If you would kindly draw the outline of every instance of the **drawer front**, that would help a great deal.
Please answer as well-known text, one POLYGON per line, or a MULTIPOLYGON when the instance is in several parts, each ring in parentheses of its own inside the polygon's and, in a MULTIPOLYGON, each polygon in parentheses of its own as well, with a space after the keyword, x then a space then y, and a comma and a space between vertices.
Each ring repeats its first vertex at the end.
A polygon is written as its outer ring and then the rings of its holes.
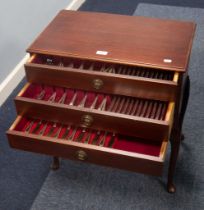
POLYGON ((64 123, 70 123, 79 125, 83 127, 108 130, 112 132, 124 134, 157 141, 161 141, 169 135, 174 109, 174 102, 165 102, 143 99, 126 97, 124 96, 99 94, 91 92, 82 91, 75 89, 65 89, 51 86, 47 86, 36 84, 29 84, 28 82, 15 99, 16 108, 19 115, 27 115, 36 118, 41 118, 48 120, 64 123))
MULTIPOLYGON (((160 79, 156 78, 156 79, 143 76, 139 73, 142 76, 137 76, 129 74, 130 73, 125 74, 102 72, 98 70, 85 70, 81 68, 68 67, 64 67, 55 65, 48 65, 36 63, 28 62, 25 66, 27 80, 32 83, 35 82, 43 82, 49 85, 53 85, 67 87, 77 88, 89 91, 105 92, 111 94, 119 94, 127 96, 140 97, 144 98, 161 100, 170 101, 174 101, 176 95, 178 83, 178 73, 171 72, 171 80, 160 79)), ((130 72, 137 72, 137 69, 132 68, 130 72)), ((160 73, 163 75, 170 73, 164 71, 160 73)), ((141 70, 139 69, 138 71, 142 71, 144 75, 145 69, 141 70)), ((155 74, 152 69, 151 72, 155 74)), ((146 70, 149 73, 150 70, 146 70)))
POLYGON ((165 138, 168 138, 169 132, 169 126, 170 126, 168 122, 148 119, 143 118, 143 119, 135 117, 133 118, 123 116, 119 114, 108 113, 97 111, 92 111, 84 109, 79 110, 79 109, 73 107, 69 107, 65 105, 57 105, 44 102, 43 101, 37 102, 35 100, 29 99, 24 100, 24 99, 17 97, 15 101, 17 112, 20 115, 24 115, 31 116, 35 118, 42 118, 46 120, 56 121, 54 122, 69 123, 76 124, 84 127, 107 130, 113 132, 129 135, 136 136, 141 138, 152 139, 150 140, 160 141, 165 138))
MULTIPOLYGON (((74 160, 78 160, 86 162, 108 166, 134 171, 144 173, 155 175, 161 175, 162 171, 163 164, 166 152, 167 142, 163 142, 162 144, 155 146, 159 148, 158 149, 157 155, 149 155, 140 153, 132 152, 127 151, 115 148, 108 148, 104 146, 102 147, 89 144, 81 143, 59 139, 51 137, 35 135, 36 134, 28 134, 18 130, 20 129, 15 129, 16 123, 15 121, 7 133, 8 139, 11 147, 14 148, 27 151, 55 156, 66 158, 74 160)), ((144 144, 146 148, 149 146, 144 144)), ((19 119, 16 120, 19 121, 19 119)))

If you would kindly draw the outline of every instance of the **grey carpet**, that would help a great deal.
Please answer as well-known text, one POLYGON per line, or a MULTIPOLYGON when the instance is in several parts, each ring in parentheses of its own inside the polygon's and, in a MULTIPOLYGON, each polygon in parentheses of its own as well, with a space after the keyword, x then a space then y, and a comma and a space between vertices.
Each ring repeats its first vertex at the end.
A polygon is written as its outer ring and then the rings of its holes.
POLYGON ((16 113, 14 104, 13 99, 24 85, 26 80, 23 80, 13 92, 8 99, 3 105, 0 109, 0 210, 19 210, 30 209, 34 199, 37 195, 46 177, 49 172, 50 158, 44 155, 40 156, 36 154, 12 149, 9 147, 5 132, 10 126, 16 116, 16 113))
MULTIPOLYGON (((46 156, 42 156, 32 153, 14 150, 9 147, 5 133, 5 132, 10 126, 16 116, 16 113, 13 100, 14 98, 23 86, 25 82, 24 79, 17 87, 8 98, 4 104, 0 108, 0 210, 25 210, 30 209, 34 199, 38 193, 49 171, 50 158, 46 156)), ((22 0, 18 1, 8 0, 6 1, 0 0, 0 56, 1 60, 0 65, 0 84, 22 58, 25 54, 25 50, 37 34, 44 28, 60 9, 62 9, 69 4, 71 0, 60 0, 62 1, 55 0, 49 1, 51 0, 40 1, 42 0, 32 1, 22 0)))
POLYGON ((198 24, 190 64, 191 90, 190 100, 184 124, 184 131, 186 138, 181 147, 175 179, 175 183, 177 187, 177 193, 172 195, 167 193, 164 188, 166 182, 167 170, 167 164, 166 164, 163 177, 159 178, 103 167, 64 160, 62 162, 61 168, 56 172, 50 172, 41 190, 32 206, 32 210, 42 210, 46 209, 53 210, 101 210, 111 210, 156 209, 168 210, 177 209, 204 209, 204 181, 203 177, 204 171, 204 165, 203 161, 204 157, 203 151, 204 147, 204 131, 203 127, 204 123, 204 72, 202 69, 204 65, 204 61, 203 57, 204 53, 204 9, 197 9, 178 7, 163 6, 146 4, 140 4, 134 14, 166 18, 181 19, 194 21, 198 24))
POLYGON ((116 0, 86 0, 86 2, 81 6, 79 10, 88 11, 102 12, 120 14, 124 14, 129 15, 133 14, 134 11, 138 4, 143 3, 150 3, 175 6, 191 7, 196 8, 204 8, 204 1, 202 0, 116 0))

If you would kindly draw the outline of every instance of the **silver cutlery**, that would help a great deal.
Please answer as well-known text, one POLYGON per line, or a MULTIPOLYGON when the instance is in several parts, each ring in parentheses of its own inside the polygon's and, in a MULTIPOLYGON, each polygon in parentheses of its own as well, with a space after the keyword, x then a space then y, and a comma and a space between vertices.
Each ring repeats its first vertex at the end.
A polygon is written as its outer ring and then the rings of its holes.
MULTIPOLYGON (((32 132, 32 133, 36 133, 40 128, 43 121, 44 120, 40 120, 32 132)), ((54 102, 56 97, 56 92, 54 92, 50 97, 48 100, 48 102, 54 102)), ((41 130, 40 129, 39 135, 42 135, 44 132, 46 128, 48 123, 46 121, 46 123, 41 130)))
POLYGON ((94 100, 90 107, 90 109, 95 109, 96 104, 98 100, 98 95, 97 95, 94 100))
POLYGON ((103 136, 100 140, 99 144, 97 145, 101 146, 104 146, 105 141, 107 137, 108 132, 106 130, 103 136))
MULTIPOLYGON (((42 90, 36 97, 36 99, 41 100, 43 99, 45 94, 45 90, 42 90)), ((33 126, 34 122, 34 120, 31 120, 31 121, 28 125, 25 130, 25 132, 29 133, 32 126, 33 126)))
POLYGON ((51 65, 53 65, 53 60, 51 58, 47 58, 46 60, 46 64, 51 65))
POLYGON ((93 131, 89 131, 84 141, 85 144, 88 144, 91 138, 92 132, 93 131))
POLYGON ((87 98, 87 94, 85 94, 85 95, 81 101, 78 105, 78 107, 83 108, 85 105, 87 98))
POLYGON ((107 98, 105 96, 98 108, 98 110, 103 111, 106 109, 107 98))
POLYGON ((107 147, 111 147, 112 148, 115 141, 115 133, 113 133, 110 140, 109 141, 107 147))
POLYGON ((67 140, 69 141, 73 141, 77 131, 78 127, 77 127, 73 130, 72 131, 72 132, 70 136, 69 136, 67 140))
POLYGON ((102 133, 98 130, 95 135, 93 141, 92 139, 92 144, 95 145, 97 145, 98 140, 101 134, 102 133))
MULTIPOLYGON (((47 135, 48 136, 52 136, 52 135, 54 131, 57 126, 57 125, 56 121, 52 126, 50 130, 47 135)), ((66 93, 65 91, 62 96, 58 102, 60 104, 64 104, 66 99, 67 94, 66 93)), ((55 133, 53 137, 58 137, 58 135, 59 135, 61 130, 63 126, 62 124, 58 129, 56 133, 56 135, 55 133)))
POLYGON ((64 139, 66 139, 67 135, 68 135, 71 128, 70 124, 66 129, 64 133, 61 138, 64 139))
POLYGON ((75 92, 74 95, 71 100, 69 104, 69 105, 73 106, 76 100, 77 96, 77 92, 75 92))

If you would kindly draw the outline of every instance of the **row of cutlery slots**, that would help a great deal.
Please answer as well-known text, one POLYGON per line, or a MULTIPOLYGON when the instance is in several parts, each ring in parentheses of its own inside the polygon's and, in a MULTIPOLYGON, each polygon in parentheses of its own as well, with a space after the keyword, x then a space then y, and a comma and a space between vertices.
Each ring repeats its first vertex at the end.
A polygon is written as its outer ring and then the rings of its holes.
POLYGON ((157 70, 149 68, 140 67, 125 65, 110 63, 108 63, 97 61, 84 60, 76 58, 69 58, 53 56, 43 55, 36 55, 35 59, 32 62, 34 63, 50 65, 66 67, 84 70, 98 71, 103 72, 117 74, 127 75, 140 77, 144 77, 154 79, 167 80, 172 81, 174 76, 174 72, 170 71, 157 70))
POLYGON ((126 151, 135 152, 148 155, 159 156, 161 146, 161 142, 152 142, 141 139, 137 139, 137 140, 133 137, 125 136, 110 132, 100 130, 90 129, 72 125, 67 125, 54 122, 47 121, 40 119, 35 119, 28 117, 22 117, 15 127, 14 130, 22 132, 28 135, 30 134, 35 135, 41 137, 49 137, 53 138, 57 140, 58 139, 71 142, 76 142, 84 144, 88 144, 98 146, 111 148, 118 149, 126 151))
POLYGON ((88 92, 80 90, 49 86, 45 85, 37 84, 32 83, 26 90, 21 96, 24 97, 51 102, 82 108, 96 109, 97 110, 123 114, 126 115, 141 117, 159 120, 165 120, 166 112, 167 112, 168 102, 153 100, 130 97, 115 95, 110 95, 92 92, 88 92))

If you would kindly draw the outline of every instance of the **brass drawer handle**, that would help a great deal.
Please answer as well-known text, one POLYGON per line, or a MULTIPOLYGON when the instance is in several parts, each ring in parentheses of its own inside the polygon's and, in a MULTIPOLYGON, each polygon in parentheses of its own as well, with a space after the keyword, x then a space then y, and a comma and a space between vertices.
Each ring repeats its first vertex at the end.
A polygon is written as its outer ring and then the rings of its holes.
POLYGON ((101 79, 94 79, 93 82, 93 88, 97 90, 101 89, 103 87, 104 83, 101 79))
POLYGON ((82 126, 85 127, 90 127, 92 125, 93 121, 93 117, 92 116, 87 114, 87 115, 82 116, 82 126))
POLYGON ((86 152, 82 150, 80 150, 76 152, 77 156, 78 161, 79 160, 83 160, 83 161, 87 159, 87 157, 88 157, 86 152))

